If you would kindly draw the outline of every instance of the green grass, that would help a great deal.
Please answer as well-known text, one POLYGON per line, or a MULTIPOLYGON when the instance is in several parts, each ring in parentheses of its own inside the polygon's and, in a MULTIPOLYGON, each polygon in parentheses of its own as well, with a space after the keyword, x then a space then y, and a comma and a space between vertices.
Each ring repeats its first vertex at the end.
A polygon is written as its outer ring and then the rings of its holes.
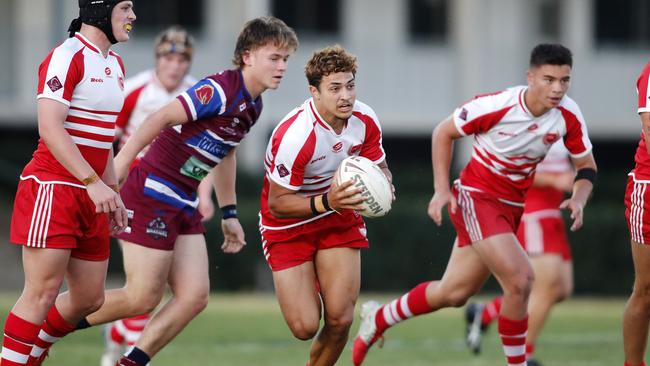
MULTIPOLYGON (((294 340, 284 322, 273 295, 235 294, 215 294, 206 310, 180 335, 153 360, 153 366, 234 365, 305 365, 310 343, 294 340)), ((547 366, 609 366, 622 364, 621 318, 625 299, 588 299, 572 299, 558 306, 554 311, 537 346, 537 356, 547 366)), ((386 341, 382 349, 373 348, 364 365, 375 366, 385 365, 488 366, 503 366, 505 362, 495 327, 489 329, 483 343, 483 353, 478 357, 472 356, 464 345, 462 311, 457 309, 449 309, 400 324, 386 333, 386 341)), ((45 365, 98 365, 103 346, 99 327, 73 333, 55 345, 45 365)), ((16 297, 13 293, 0 295, 0 309, 5 315, 16 297)), ((351 365, 349 344, 337 365, 351 365)), ((359 324, 356 320, 351 331, 353 337, 359 324)), ((378 298, 385 301, 391 298, 383 295, 378 298)), ((360 302, 370 298, 363 296, 360 302)))

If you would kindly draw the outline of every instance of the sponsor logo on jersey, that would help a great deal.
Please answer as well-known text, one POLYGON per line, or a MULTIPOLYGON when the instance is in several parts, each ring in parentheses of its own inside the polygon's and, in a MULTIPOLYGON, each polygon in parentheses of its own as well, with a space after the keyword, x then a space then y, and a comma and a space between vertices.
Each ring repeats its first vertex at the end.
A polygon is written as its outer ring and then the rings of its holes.
POLYGON ((112 72, 110 68, 108 67, 106 67, 105 70, 104 69, 106 75, 109 76, 110 76, 112 72))
POLYGON ((560 137, 558 133, 546 133, 543 138, 543 142, 548 145, 549 145, 557 141, 559 138, 560 137))
POLYGON ((183 165, 180 169, 180 173, 185 176, 192 178, 198 181, 200 181, 207 176, 211 168, 210 166, 204 163, 194 156, 190 156, 190 157, 183 165))
POLYGON ((54 76, 48 81, 47 82, 48 87, 50 88, 52 92, 55 92, 63 87, 62 83, 60 81, 57 76, 54 76))
POLYGON ((103 83, 104 81, 103 79, 99 78, 91 77, 90 80, 91 83, 103 83))
POLYGON ((343 146, 343 143, 341 142, 339 142, 332 146, 332 151, 336 153, 340 152, 343 146))
POLYGON ((162 238, 166 238, 168 236, 168 232, 166 223, 162 220, 161 216, 156 218, 147 224, 146 233, 150 236, 156 240, 158 240, 162 238))
POLYGON ((538 129, 539 126, 535 123, 533 124, 527 128, 527 131, 533 131, 537 129, 538 129))
POLYGON ((463 108, 459 114, 459 118, 466 121, 467 119, 468 112, 466 108, 463 108))
POLYGON ((515 135, 517 134, 508 132, 500 131, 499 130, 498 135, 507 136, 511 136, 509 137, 517 136, 515 135))
POLYGON ((311 160, 310 164, 311 163, 312 164, 319 161, 323 160, 327 157, 324 155, 321 156, 315 159, 311 160))
POLYGON ((199 151, 207 152, 211 155, 221 159, 232 149, 232 146, 212 136, 207 132, 205 131, 197 135, 193 136, 186 140, 186 144, 190 146, 199 151))
POLYGON ((282 164, 281 164, 276 167, 281 178, 288 176, 290 173, 288 169, 282 164))
POLYGON ((348 152, 349 155, 354 155, 359 152, 360 152, 362 148, 362 144, 357 144, 359 145, 355 145, 351 146, 348 152))
POLYGON ((197 98, 201 104, 205 105, 209 104, 212 99, 214 95, 214 88, 210 85, 205 84, 195 89, 195 94, 197 98))

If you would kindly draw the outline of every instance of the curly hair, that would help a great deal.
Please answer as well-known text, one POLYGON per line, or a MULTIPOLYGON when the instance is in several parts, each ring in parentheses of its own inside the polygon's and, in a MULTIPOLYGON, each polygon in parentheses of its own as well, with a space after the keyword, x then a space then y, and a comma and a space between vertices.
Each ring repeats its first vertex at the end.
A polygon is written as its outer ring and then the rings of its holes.
POLYGON ((235 66, 241 69, 244 65, 243 56, 245 52, 254 50, 271 42, 276 46, 280 48, 287 48, 295 51, 298 47, 298 39, 295 31, 281 20, 272 16, 266 16, 253 19, 247 22, 239 35, 234 52, 234 56, 232 61, 235 66))
POLYGON ((337 45, 328 47, 315 52, 305 66, 305 72, 309 85, 319 88, 322 78, 334 73, 345 72, 350 72, 355 76, 357 69, 357 57, 349 53, 342 46, 337 45))

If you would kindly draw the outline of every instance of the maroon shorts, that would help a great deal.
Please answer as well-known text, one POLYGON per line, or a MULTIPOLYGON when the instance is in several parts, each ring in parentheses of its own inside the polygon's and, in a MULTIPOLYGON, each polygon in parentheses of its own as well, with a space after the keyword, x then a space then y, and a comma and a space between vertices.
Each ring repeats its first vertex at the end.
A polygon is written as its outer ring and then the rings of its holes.
POLYGON ((643 182, 634 182, 634 178, 631 174, 628 178, 624 201, 625 201, 625 214, 632 241, 643 244, 650 244, 650 190, 648 190, 650 185, 647 181, 643 182), (648 201, 648 207, 645 206, 648 201))
POLYGON ((524 208, 503 202, 491 195, 481 192, 460 188, 455 184, 452 189, 452 193, 457 200, 458 204, 458 208, 455 214, 451 213, 450 207, 448 207, 450 217, 457 233, 459 247, 465 246, 478 241, 484 240, 491 236, 504 233, 515 233, 519 224, 524 208))
MULTIPOLYGON (((137 165, 130 172, 120 192, 121 197, 129 214, 129 227, 123 232, 115 237, 119 239, 146 247, 163 250, 173 250, 176 239, 180 235, 203 234, 205 229, 201 221, 202 217, 196 209, 179 201, 173 197, 160 192, 166 189, 152 189, 150 183, 145 184, 148 178, 159 188, 159 183, 153 179, 161 180, 144 169, 141 165, 137 165)), ((180 191, 174 186, 171 191, 180 191)), ((172 185, 168 181, 166 185, 172 185)))
POLYGON ((317 220, 291 228, 275 230, 260 227, 264 255, 272 271, 278 271, 300 265, 304 263, 313 261, 316 251, 333 248, 367 248, 369 244, 366 236, 366 228, 363 219, 355 212, 348 210, 341 214, 334 213, 317 220))
POLYGON ((90 199, 84 188, 64 184, 40 183, 34 179, 20 180, 17 190, 11 222, 10 241, 14 244, 37 248, 71 249, 71 257, 91 261, 102 261, 109 258, 109 241, 108 218, 107 214, 96 214, 95 205, 90 199))
POLYGON ((556 209, 547 209, 526 213, 522 216, 521 223, 517 232, 517 237, 525 250, 531 257, 544 254, 558 254, 566 261, 571 261, 572 257, 571 250, 566 231, 566 227, 560 211, 556 209))

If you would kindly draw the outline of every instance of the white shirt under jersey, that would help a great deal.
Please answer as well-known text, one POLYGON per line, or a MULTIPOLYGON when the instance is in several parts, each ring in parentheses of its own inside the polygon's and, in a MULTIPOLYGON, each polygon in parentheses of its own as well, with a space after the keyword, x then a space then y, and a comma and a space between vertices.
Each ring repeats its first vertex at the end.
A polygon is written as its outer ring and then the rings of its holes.
POLYGON ((489 193, 505 202, 517 205, 523 205, 525 193, 532 183, 536 166, 545 156, 553 143, 562 137, 571 157, 578 158, 587 155, 593 148, 588 136, 586 124, 578 106, 572 99, 565 95, 558 106, 538 117, 532 115, 525 104, 524 97, 527 87, 519 86, 497 93, 477 97, 454 111, 453 120, 459 132, 463 135, 474 135, 473 153, 470 162, 461 173, 460 180, 461 186, 489 193))
POLYGON ((357 100, 353 107, 353 113, 339 135, 325 122, 316 109, 313 99, 309 99, 299 107, 291 111, 275 128, 267 147, 265 159, 265 167, 266 173, 261 200, 261 224, 263 228, 271 230, 284 229, 297 226, 321 218, 333 212, 329 212, 311 218, 279 219, 273 216, 268 209, 268 192, 269 180, 306 197, 328 192, 334 174, 342 160, 350 156, 363 156, 378 164, 385 160, 385 152, 382 145, 382 136, 379 121, 374 111, 367 105, 357 100))
MULTIPOLYGON (((123 109, 117 119, 116 124, 122 131, 122 135, 120 138, 120 148, 125 144, 127 139, 134 133, 147 116, 164 106, 178 95, 186 90, 197 82, 195 78, 189 75, 185 76, 177 88, 172 91, 168 91, 162 84, 158 78, 154 69, 150 69, 139 73, 133 77, 126 80, 125 87, 126 96, 123 109)), ((137 156, 142 157, 146 151, 146 147, 137 156)))

